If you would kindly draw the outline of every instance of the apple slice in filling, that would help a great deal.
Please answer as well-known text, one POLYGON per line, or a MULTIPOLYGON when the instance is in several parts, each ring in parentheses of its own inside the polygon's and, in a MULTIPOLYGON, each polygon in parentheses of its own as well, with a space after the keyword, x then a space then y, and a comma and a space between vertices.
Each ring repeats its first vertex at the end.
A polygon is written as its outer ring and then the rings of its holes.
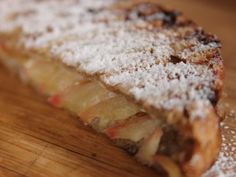
POLYGON ((155 128, 161 124, 161 122, 160 120, 155 118, 151 118, 150 116, 145 113, 139 113, 123 123, 123 122, 110 127, 111 128, 106 129, 105 133, 112 139, 125 139, 130 140, 134 142, 138 142, 143 139, 150 135, 155 129, 155 128))
POLYGON ((57 93, 63 90, 76 81, 79 81, 84 79, 84 77, 80 74, 66 67, 59 63, 46 60, 42 60, 36 59, 34 60, 29 60, 25 65, 25 70, 26 76, 33 85, 36 86, 39 91, 47 95, 52 95, 57 93))
POLYGON ((97 81, 92 81, 86 80, 88 81, 81 82, 77 82, 73 84, 66 89, 64 91, 49 98, 49 102, 56 106, 66 108, 75 113, 78 115, 83 111, 96 104, 101 102, 102 101, 115 96, 115 94, 109 91, 97 81))
POLYGON ((140 109, 137 105, 132 103, 125 98, 126 97, 122 96, 117 95, 117 96, 111 98, 103 101, 87 109, 80 114, 79 115, 83 121, 91 125, 96 129, 101 131, 103 130, 109 126, 111 126, 114 122, 126 119, 140 111, 140 109))

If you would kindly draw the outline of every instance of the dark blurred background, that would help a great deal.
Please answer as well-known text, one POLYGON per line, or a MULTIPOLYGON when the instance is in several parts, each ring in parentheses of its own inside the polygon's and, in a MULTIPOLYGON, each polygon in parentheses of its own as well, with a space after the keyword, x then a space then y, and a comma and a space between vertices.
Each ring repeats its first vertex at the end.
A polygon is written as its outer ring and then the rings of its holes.
POLYGON ((229 6, 227 7, 234 8, 236 11, 235 7, 236 5, 236 1, 234 0, 198 0, 201 1, 208 3, 214 4, 214 3, 218 5, 229 6))

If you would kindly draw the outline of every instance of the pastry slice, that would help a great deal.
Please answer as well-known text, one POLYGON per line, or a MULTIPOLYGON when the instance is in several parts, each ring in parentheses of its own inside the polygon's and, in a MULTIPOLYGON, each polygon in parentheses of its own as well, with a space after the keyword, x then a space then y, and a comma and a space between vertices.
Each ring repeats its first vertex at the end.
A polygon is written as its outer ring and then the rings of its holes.
POLYGON ((106 135, 116 144, 131 154, 140 162, 156 169, 161 176, 174 177, 198 177, 211 166, 218 155, 220 144, 219 118, 216 113, 217 103, 222 93, 223 85, 223 65, 220 53, 220 42, 215 36, 205 32, 193 22, 185 18, 180 12, 166 9, 151 1, 121 1, 109 0, 105 2, 101 0, 54 0, 50 1, 28 0, 1 0, 0 5, 0 59, 4 65, 17 74, 25 82, 29 84, 46 97, 51 104, 57 107, 65 109, 78 116, 85 124, 106 135))

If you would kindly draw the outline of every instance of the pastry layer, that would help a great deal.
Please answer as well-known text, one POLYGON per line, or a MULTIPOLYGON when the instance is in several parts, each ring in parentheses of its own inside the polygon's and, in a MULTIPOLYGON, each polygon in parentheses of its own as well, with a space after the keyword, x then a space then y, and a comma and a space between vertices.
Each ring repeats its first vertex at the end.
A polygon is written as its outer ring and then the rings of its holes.
MULTIPOLYGON (((182 112, 193 102, 198 102, 199 112, 204 103, 207 102, 215 104, 217 101, 222 89, 223 66, 221 57, 219 53, 220 43, 216 37, 205 32, 191 21, 182 16, 181 13, 164 9, 155 3, 147 2, 139 2, 123 1, 119 2, 109 0, 105 3, 101 0, 96 1, 92 0, 63 0, 59 2, 55 0, 49 2, 45 1, 29 0, 14 0, 12 1, 4 0, 0 2, 1 20, 0 32, 4 34, 13 32, 18 44, 30 50, 34 50, 40 53, 45 53, 55 60, 59 60, 66 64, 75 68, 79 71, 91 76, 96 75, 100 81, 111 87, 114 87, 122 93, 134 99, 148 109, 153 108, 154 112, 159 109, 182 112)), ((202 113, 200 116, 205 117, 202 113)))
MULTIPOLYGON (((0 57, 3 63, 11 70, 20 75, 23 80, 28 83, 41 93, 48 97, 48 102, 55 106, 63 108, 80 117, 85 124, 91 126, 100 133, 104 133, 118 145, 134 156, 141 162, 157 169, 163 176, 178 177, 184 175, 189 176, 189 174, 197 176, 211 164, 218 152, 219 142, 219 136, 218 121, 214 111, 209 107, 202 108, 202 111, 207 111, 208 116, 204 119, 199 119, 189 122, 188 121, 182 122, 175 113, 167 115, 164 112, 157 115, 150 113, 132 100, 116 91, 106 87, 103 83, 93 78, 77 72, 74 68, 69 67, 44 56, 32 55, 24 58, 16 58, 16 56, 20 56, 24 54, 12 48, 7 49, 2 45, 0 49, 0 57)), ((194 112, 194 104, 192 109, 194 112)))
POLYGON ((1 0, 0 5, 0 59, 9 67, 38 90, 49 97, 49 102, 56 106, 65 108, 77 115, 87 124, 106 134, 124 148, 136 156, 139 160, 156 168, 172 177, 182 174, 186 176, 198 176, 212 164, 219 150, 219 133, 218 118, 215 112, 215 107, 222 92, 223 84, 223 66, 220 54, 220 43, 216 37, 205 32, 191 21, 182 16, 179 12, 164 9, 152 1, 121 1, 81 0, 42 1, 36 0, 1 0))

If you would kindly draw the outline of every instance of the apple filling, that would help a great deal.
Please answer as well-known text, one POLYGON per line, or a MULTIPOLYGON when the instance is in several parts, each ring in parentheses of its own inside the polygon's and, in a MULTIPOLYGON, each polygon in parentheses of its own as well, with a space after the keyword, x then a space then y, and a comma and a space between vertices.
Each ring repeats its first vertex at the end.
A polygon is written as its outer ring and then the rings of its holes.
POLYGON ((0 50, 0 56, 3 61, 8 67, 12 64, 9 62, 14 62, 24 79, 39 91, 48 97, 48 100, 52 105, 66 109, 70 111, 81 118, 84 123, 92 127, 96 130, 105 134, 117 144, 132 154, 140 161, 148 165, 153 166, 165 172, 166 176, 173 177, 180 177, 182 172, 178 164, 183 162, 184 157, 192 150, 193 144, 192 142, 188 144, 188 152, 186 152, 186 145, 189 141, 189 139, 182 136, 177 136, 178 132, 177 130, 174 135, 180 139, 178 140, 170 133, 174 128, 166 124, 163 118, 151 116, 138 105, 119 93, 116 93, 106 88, 103 84, 96 80, 88 77, 76 71, 75 70, 55 61, 39 59, 29 59, 23 62, 21 62, 0 50))

